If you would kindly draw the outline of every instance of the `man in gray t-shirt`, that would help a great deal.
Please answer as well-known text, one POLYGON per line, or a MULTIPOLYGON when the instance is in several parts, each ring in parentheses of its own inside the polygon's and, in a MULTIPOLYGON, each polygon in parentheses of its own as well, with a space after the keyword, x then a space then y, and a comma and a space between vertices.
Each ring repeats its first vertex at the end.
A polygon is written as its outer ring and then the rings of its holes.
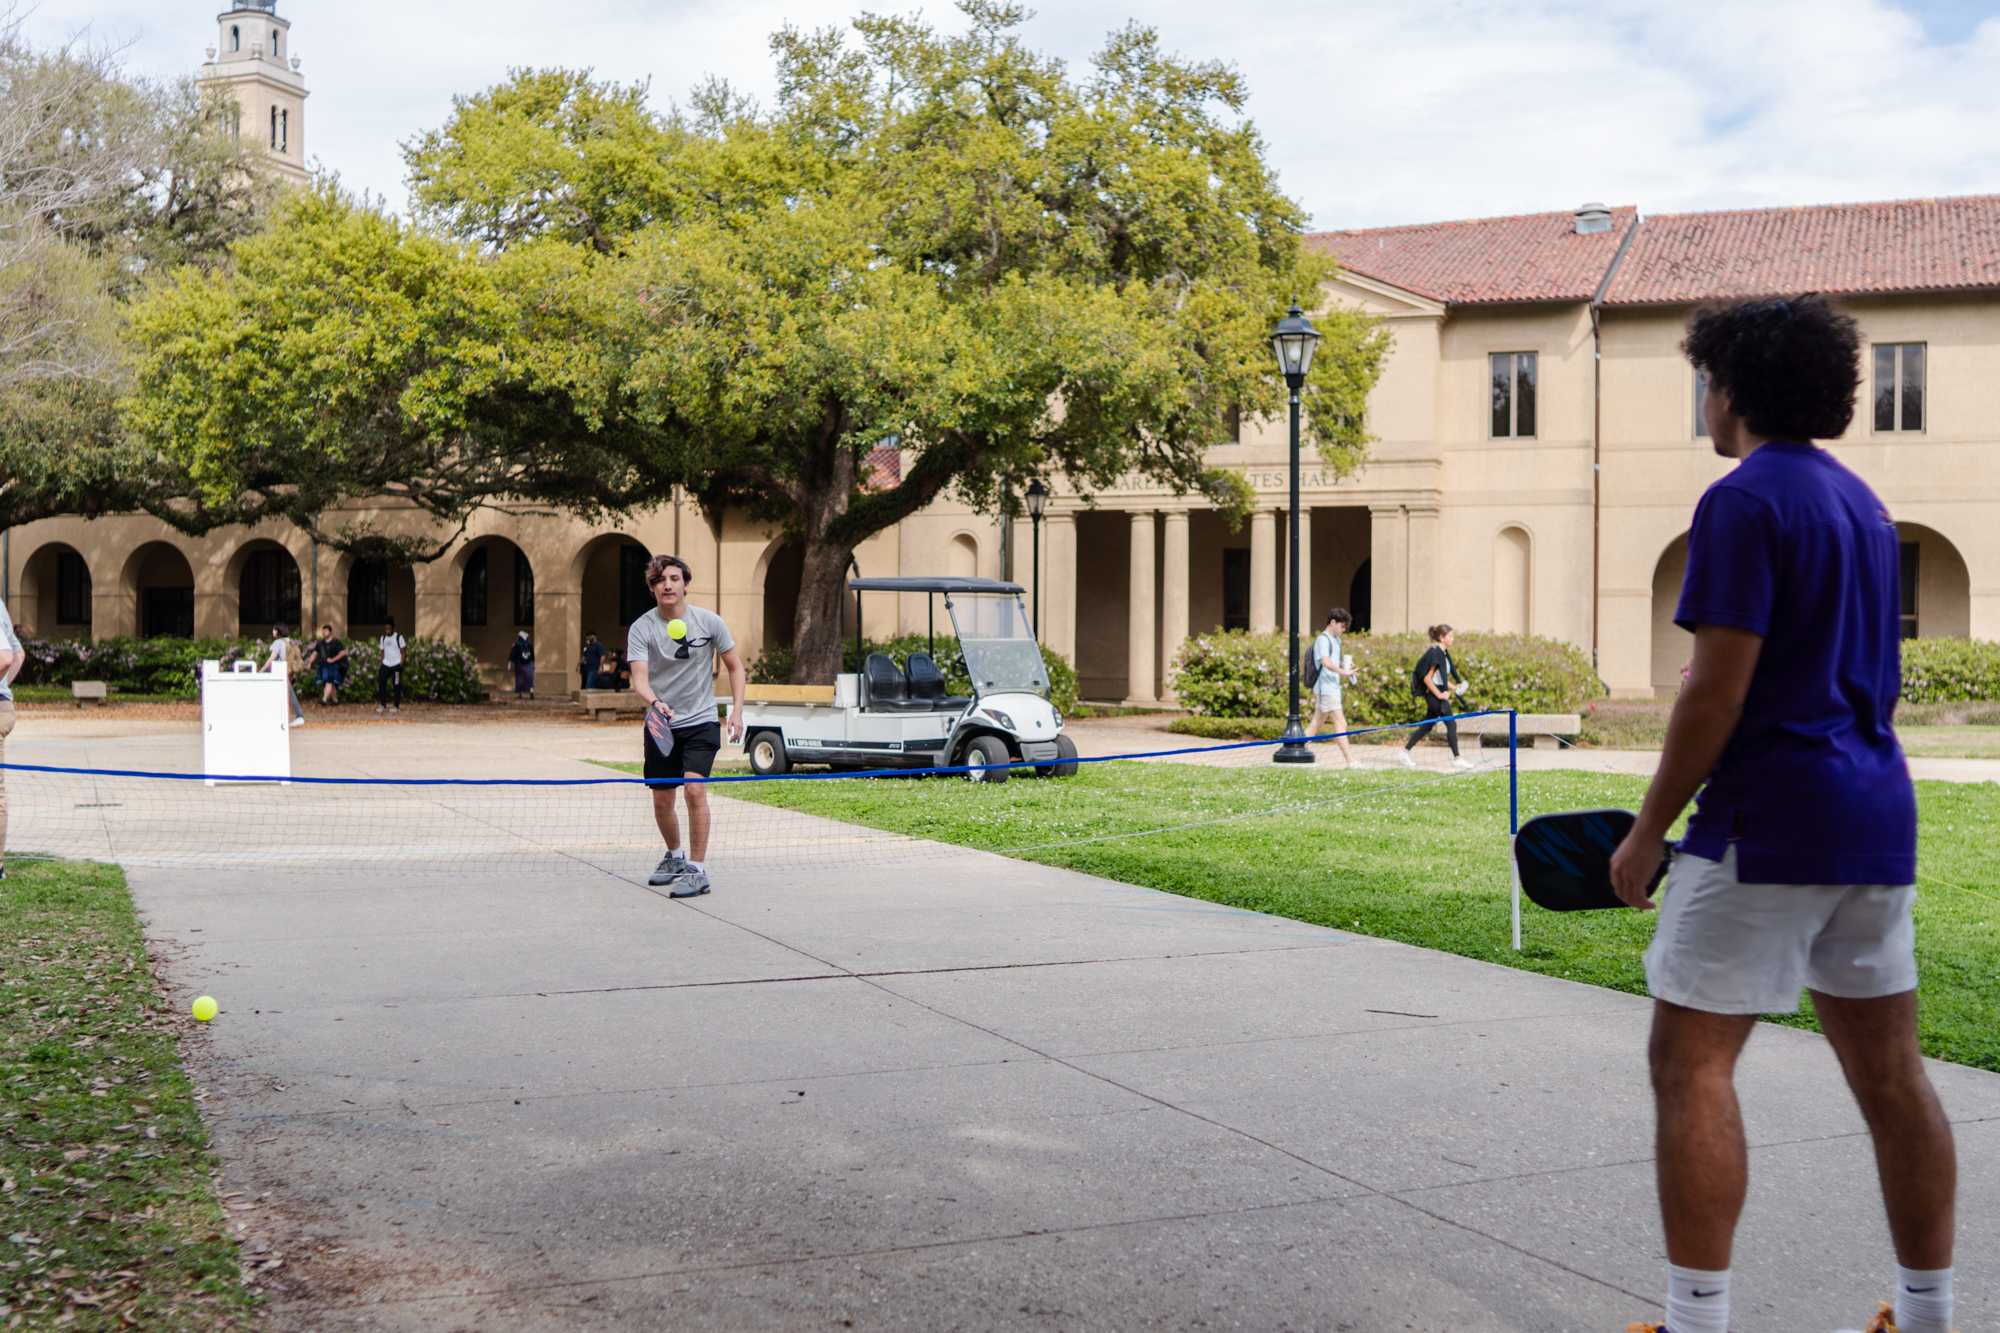
POLYGON ((714 680, 718 662, 730 675, 731 704, 728 727, 731 742, 742 740, 747 673, 727 624, 713 612, 687 604, 691 573, 686 563, 676 556, 660 555, 648 562, 647 583, 657 605, 630 625, 627 650, 634 692, 647 704, 644 738, 645 777, 652 789, 656 821, 669 849, 648 880, 654 886, 672 885, 671 897, 690 897, 709 892, 711 883, 704 867, 712 824, 705 782, 724 738, 717 719, 714 680), (688 847, 684 854, 674 798, 676 788, 683 793, 688 815, 688 847))

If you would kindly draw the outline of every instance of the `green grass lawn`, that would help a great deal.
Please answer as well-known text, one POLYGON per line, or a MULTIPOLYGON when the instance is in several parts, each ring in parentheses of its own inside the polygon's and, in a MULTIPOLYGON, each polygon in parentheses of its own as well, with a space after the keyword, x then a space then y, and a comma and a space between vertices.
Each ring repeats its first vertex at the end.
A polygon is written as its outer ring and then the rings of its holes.
POLYGON ((229 1234, 214 1189, 214 1164, 122 874, 112 867, 15 862, 0 885, 0 1213, 0 1327, 207 1329, 247 1326, 254 1303, 241 1282, 237 1246, 229 1234))
MULTIPOLYGON (((15 684, 13 691, 17 702, 38 704, 75 702, 70 686, 34 685, 15 684)), ((195 697, 192 693, 184 695, 176 694, 133 692, 115 690, 110 693, 110 702, 146 703, 194 702, 195 697)))
MULTIPOLYGON (((1652 930, 1652 915, 1627 912, 1552 914, 1525 905, 1524 951, 1510 949, 1506 776, 1241 769, 1139 763, 1088 765, 1068 782, 1020 779, 993 786, 938 779, 732 783, 724 793, 893 831, 989 850, 1198 898, 1280 915, 1637 993, 1645 991, 1640 956, 1652 930)), ((1922 891, 1918 917, 1925 1049, 1938 1057, 2000 1071, 2000 888, 1994 885, 1991 848, 2000 844, 2000 786, 1920 782, 1922 891)), ((1591 773, 1537 772, 1522 776, 1522 814, 1605 805, 1637 806, 1643 780, 1591 773)))

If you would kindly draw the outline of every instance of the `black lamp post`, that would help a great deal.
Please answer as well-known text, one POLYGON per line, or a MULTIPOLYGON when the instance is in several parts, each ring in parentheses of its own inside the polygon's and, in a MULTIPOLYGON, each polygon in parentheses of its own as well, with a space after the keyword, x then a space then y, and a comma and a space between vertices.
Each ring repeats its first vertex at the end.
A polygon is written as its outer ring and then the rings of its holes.
POLYGON ((1049 492, 1043 482, 1038 478, 1031 481, 1026 490, 1026 505, 1031 519, 1032 539, 1032 584, 1033 632, 1040 638, 1040 527, 1046 508, 1049 492))
POLYGON ((1272 344, 1289 391, 1290 427, 1289 537, 1288 716, 1282 744, 1272 758, 1279 763, 1313 763, 1316 759, 1306 742, 1299 709, 1300 607, 1301 590, 1300 549, 1300 467, 1301 393, 1319 337, 1296 302, 1272 334, 1272 344))

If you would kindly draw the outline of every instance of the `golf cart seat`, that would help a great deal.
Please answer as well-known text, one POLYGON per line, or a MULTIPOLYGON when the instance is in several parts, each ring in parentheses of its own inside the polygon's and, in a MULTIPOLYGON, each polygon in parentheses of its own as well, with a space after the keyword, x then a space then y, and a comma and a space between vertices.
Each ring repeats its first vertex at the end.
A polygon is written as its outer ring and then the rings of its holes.
POLYGON ((913 652, 907 658, 906 669, 911 697, 936 710, 964 708, 969 699, 947 697, 945 677, 929 653, 913 652))
POLYGON ((888 655, 879 652, 868 654, 864 662, 863 673, 867 689, 867 707, 869 711, 892 712, 926 712, 931 710, 930 702, 911 699, 909 682, 904 673, 888 655))

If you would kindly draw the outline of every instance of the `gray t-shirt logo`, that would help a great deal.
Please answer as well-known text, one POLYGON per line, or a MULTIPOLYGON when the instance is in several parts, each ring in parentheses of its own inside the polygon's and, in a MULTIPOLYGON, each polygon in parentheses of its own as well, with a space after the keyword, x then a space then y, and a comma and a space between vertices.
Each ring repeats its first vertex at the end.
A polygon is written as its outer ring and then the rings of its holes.
POLYGON ((685 636, 677 640, 669 634, 669 619, 655 607, 633 622, 628 632, 627 658, 635 671, 644 668, 653 694, 671 710, 675 730, 716 722, 715 670, 718 657, 736 647, 726 623, 712 611, 689 605, 679 617, 685 624, 685 636))

